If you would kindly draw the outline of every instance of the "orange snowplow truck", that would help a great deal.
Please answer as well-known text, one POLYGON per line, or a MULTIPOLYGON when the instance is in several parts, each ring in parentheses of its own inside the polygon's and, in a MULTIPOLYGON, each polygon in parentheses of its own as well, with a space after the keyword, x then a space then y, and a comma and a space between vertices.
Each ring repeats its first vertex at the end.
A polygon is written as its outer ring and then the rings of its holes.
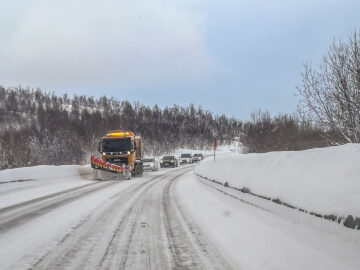
POLYGON ((92 167, 94 170, 94 178, 98 178, 98 171, 100 170, 112 173, 122 174, 127 179, 131 179, 131 176, 143 176, 142 147, 142 140, 141 136, 136 136, 132 131, 115 130, 113 131, 108 131, 99 143, 98 150, 102 156, 101 160, 92 157, 91 161, 92 167))

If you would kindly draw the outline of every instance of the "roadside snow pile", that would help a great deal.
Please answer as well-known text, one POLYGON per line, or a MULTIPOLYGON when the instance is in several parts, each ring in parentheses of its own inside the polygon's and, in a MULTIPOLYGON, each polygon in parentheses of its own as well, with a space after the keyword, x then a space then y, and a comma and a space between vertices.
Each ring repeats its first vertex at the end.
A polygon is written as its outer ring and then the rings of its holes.
POLYGON ((60 178, 74 176, 88 173, 92 172, 86 168, 90 166, 88 165, 84 166, 72 165, 54 166, 50 165, 39 165, 41 166, 27 167, 12 169, 8 169, 0 171, 0 182, 7 182, 29 180, 38 180, 60 178))
MULTIPOLYGON (((246 147, 241 144, 241 143, 237 141, 234 141, 227 145, 218 145, 217 148, 216 155, 228 154, 229 153, 233 152, 242 153, 247 151, 246 147)), ((182 154, 192 154, 201 153, 205 156, 213 156, 214 152, 214 150, 213 149, 207 150, 197 150, 193 149, 181 148, 182 149, 177 149, 174 153, 174 155, 179 156, 182 154)))
POLYGON ((0 172, 0 208, 3 208, 30 200, 57 193, 66 190, 89 184, 92 181, 89 181, 91 172, 90 165, 83 166, 73 165, 54 166, 44 165, 39 166, 3 170, 0 172))
POLYGON ((248 154, 244 155, 234 154, 220 155, 215 162, 210 159, 203 161, 194 171, 199 175, 223 184, 227 182, 229 186, 239 189, 247 188, 252 193, 273 199, 277 199, 293 206, 324 215, 335 215, 339 216, 354 215, 360 218, 360 144, 345 144, 347 145, 293 152, 273 152, 262 154, 248 154))

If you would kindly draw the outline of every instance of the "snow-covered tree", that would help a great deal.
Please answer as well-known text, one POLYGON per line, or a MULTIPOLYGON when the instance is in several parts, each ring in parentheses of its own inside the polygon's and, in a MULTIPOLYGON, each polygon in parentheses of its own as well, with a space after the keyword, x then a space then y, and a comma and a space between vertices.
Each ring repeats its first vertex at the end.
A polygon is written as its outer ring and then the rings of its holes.
POLYGON ((313 68, 310 64, 305 64, 305 69, 302 75, 302 82, 297 88, 302 99, 299 105, 299 111, 303 114, 319 123, 329 130, 333 130, 340 134, 348 142, 360 142, 360 34, 355 31, 353 35, 349 37, 348 42, 338 41, 334 41, 330 47, 327 54, 317 68, 313 68))

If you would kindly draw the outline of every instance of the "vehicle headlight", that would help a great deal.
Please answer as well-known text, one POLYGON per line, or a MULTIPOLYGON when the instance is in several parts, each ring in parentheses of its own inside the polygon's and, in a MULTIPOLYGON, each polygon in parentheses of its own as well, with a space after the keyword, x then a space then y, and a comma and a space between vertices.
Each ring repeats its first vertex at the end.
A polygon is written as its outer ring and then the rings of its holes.
POLYGON ((171 163, 174 163, 174 161, 171 161, 171 163))
POLYGON ((161 163, 163 163, 162 159, 160 162, 161 163))

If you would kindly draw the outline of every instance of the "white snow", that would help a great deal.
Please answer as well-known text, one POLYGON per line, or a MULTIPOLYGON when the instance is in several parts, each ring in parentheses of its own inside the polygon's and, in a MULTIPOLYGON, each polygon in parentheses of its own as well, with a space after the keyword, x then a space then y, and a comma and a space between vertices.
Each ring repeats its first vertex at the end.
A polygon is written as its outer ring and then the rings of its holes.
POLYGON ((346 144, 346 145, 300 151, 272 152, 261 154, 233 154, 219 155, 215 161, 209 158, 203 161, 194 171, 200 175, 222 183, 228 182, 230 186, 238 188, 247 187, 254 193, 273 198, 278 198, 282 201, 304 209, 322 214, 334 214, 342 216, 352 214, 360 217, 360 144, 346 144))
MULTIPOLYGON (((78 199, 65 204, 27 222, 16 227, 1 235, 0 240, 0 259, 1 269, 28 269, 35 258, 41 258, 41 256, 55 247, 61 239, 62 239, 80 223, 91 215, 105 209, 120 192, 130 186, 138 184, 156 175, 161 175, 172 171, 165 169, 157 172, 145 173, 143 177, 136 178, 130 181, 92 181, 92 171, 89 165, 83 166, 73 166, 65 165, 63 166, 39 166, 5 170, 0 172, 0 209, 20 203, 84 185, 97 185, 105 187, 78 199), (12 182, 8 181, 26 180, 32 181, 12 182)), ((45 202, 51 201, 51 198, 45 202)))
MULTIPOLYGON (((194 226, 198 226, 235 269, 317 269, 359 269, 360 263, 360 232, 337 224, 231 189, 198 178, 191 172, 178 178, 175 193, 185 211, 189 214, 194 226), (226 192, 234 197, 227 196, 221 192, 226 192)), ((280 198, 295 205, 308 206, 312 209, 336 213, 359 213, 360 200, 355 196, 359 194, 360 166, 356 166, 360 159, 360 144, 350 144, 342 146, 296 152, 282 152, 262 154, 236 154, 229 151, 224 147, 214 163, 212 156, 204 160, 194 169, 200 174, 238 187, 247 186, 254 192, 269 196, 280 198)), ((5 233, 0 238, 0 251, 0 260, 3 269, 25 269, 32 265, 34 258, 38 258, 52 249, 78 224, 103 208, 106 209, 112 198, 121 191, 130 186, 156 175, 171 173, 175 169, 164 169, 157 172, 144 173, 144 177, 117 183, 66 204, 40 216, 5 233)), ((0 208, 26 201, 74 187, 92 183, 90 166, 39 166, 0 171, 0 208), (19 180, 32 180, 23 182, 13 182, 19 180)), ((108 185, 105 181, 100 185, 108 185)))
POLYGON ((0 182, 16 181, 21 180, 29 180, 27 179, 36 180, 42 180, 52 178, 50 179, 59 178, 63 178, 67 177, 81 174, 81 171, 84 171, 84 173, 89 173, 89 171, 85 169, 90 167, 89 166, 67 165, 60 166, 46 165, 39 165, 41 166, 27 167, 12 169, 0 170, 0 182))
POLYGON ((35 219, 24 225, 14 229, 4 235, 0 239, 0 246, 5 248, 0 249, 1 266, 4 269, 29 269, 29 263, 33 261, 34 257, 39 257, 49 251, 56 246, 57 242, 73 229, 83 219, 88 217, 89 213, 97 211, 102 207, 108 203, 109 199, 123 189, 133 184, 136 181, 123 181, 117 185, 114 185, 96 193, 91 194, 85 197, 65 205, 35 219))
POLYGON ((15 204, 61 191, 79 186, 86 185, 91 183, 90 179, 91 169, 89 165, 81 166, 74 165, 54 166, 41 165, 41 166, 28 167, 4 170, 0 171, 0 208, 6 207, 15 204))
POLYGON ((360 235, 358 231, 349 229, 336 223, 321 219, 274 203, 263 199, 215 184, 206 180, 201 181, 191 173, 177 181, 176 191, 182 205, 190 214, 195 222, 224 256, 232 265, 234 269, 245 269, 249 270, 268 269, 298 270, 321 269, 359 269, 360 263, 360 235), (207 183, 245 201, 251 202, 252 205, 226 195, 207 185, 207 183))

